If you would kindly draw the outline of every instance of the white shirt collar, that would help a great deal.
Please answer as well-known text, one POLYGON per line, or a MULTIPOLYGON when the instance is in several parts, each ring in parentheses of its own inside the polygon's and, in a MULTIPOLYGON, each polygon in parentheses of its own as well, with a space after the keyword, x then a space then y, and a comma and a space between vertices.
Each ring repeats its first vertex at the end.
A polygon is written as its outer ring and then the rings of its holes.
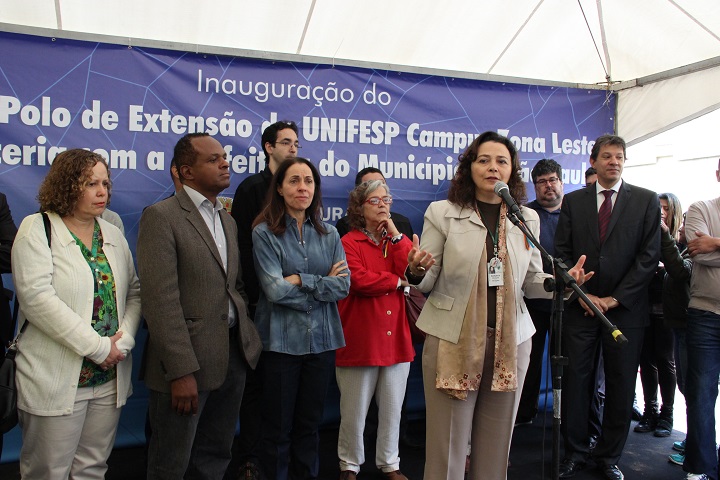
POLYGON ((199 209, 207 201, 206 205, 210 205, 216 212, 223 208, 221 203, 216 199, 214 206, 204 195, 203 195, 197 191, 187 185, 183 185, 183 188, 193 202, 194 205, 199 209))
POLYGON ((595 181, 596 189, 596 195, 598 195, 602 192, 606 190, 612 190, 616 192, 614 193, 619 193, 619 190, 622 184, 622 179, 621 177, 612 187, 608 189, 605 188, 600 185, 599 181, 595 181))

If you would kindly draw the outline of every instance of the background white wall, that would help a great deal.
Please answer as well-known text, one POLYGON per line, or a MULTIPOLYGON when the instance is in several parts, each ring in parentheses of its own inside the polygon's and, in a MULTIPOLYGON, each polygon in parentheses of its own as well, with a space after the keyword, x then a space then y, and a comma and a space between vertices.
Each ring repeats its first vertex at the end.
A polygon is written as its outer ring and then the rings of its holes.
POLYGON ((692 202, 720 196, 720 183, 717 182, 715 174, 720 156, 720 109, 693 120, 628 148, 627 157, 623 178, 630 183, 645 187, 660 193, 665 192, 675 193, 679 198, 685 212, 692 202))

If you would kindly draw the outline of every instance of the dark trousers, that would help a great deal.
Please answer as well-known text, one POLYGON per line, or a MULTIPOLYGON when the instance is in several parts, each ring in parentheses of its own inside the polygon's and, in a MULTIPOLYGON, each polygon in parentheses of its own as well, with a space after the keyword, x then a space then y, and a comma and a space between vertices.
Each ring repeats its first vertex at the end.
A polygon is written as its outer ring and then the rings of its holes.
POLYGON ((629 429, 632 415, 632 406, 644 328, 631 328, 622 330, 628 340, 627 344, 622 346, 617 344, 609 333, 600 323, 589 317, 584 317, 581 322, 575 321, 564 325, 563 336, 563 344, 564 350, 569 359, 569 365, 565 368, 562 408, 563 412, 562 429, 566 458, 576 461, 585 461, 589 455, 588 436, 588 419, 596 377, 595 364, 595 354, 601 344, 605 378, 605 403, 603 412, 602 431, 593 455, 598 463, 604 465, 617 463, 622 453, 629 429))
POLYGON ((592 399, 589 414, 589 435, 599 438, 602 432, 602 426, 605 398, 605 379, 604 366, 602 352, 602 347, 600 344, 595 356, 595 382, 591 384, 590 394, 592 399))
MULTIPOLYGON (((532 348, 529 367, 523 387, 518 412, 516 418, 520 421, 532 420, 538 412, 542 373, 543 354, 545 349, 546 337, 550 332, 550 342, 548 346, 549 356, 555 355, 555 345, 551 323, 551 313, 528 305, 528 309, 537 332, 532 336, 532 348)), ((589 416, 589 435, 600 436, 605 394, 605 381, 601 354, 601 350, 599 347, 595 355, 596 381, 590 385, 592 400, 590 407, 589 416)), ((566 352, 561 353, 567 357, 566 352)))
POLYGON ((664 326, 662 315, 651 315, 650 324, 645 331, 640 364, 640 375, 645 405, 644 409, 646 416, 658 410, 658 385, 662 398, 662 407, 661 416, 672 420, 675 391, 677 386, 676 369, 674 355, 674 337, 672 329, 664 326))
MULTIPOLYGON (((519 421, 528 421, 533 419, 538 412, 539 401, 539 397, 541 386, 543 355, 545 348, 546 339, 551 325, 551 312, 549 312, 532 307, 528 304, 528 309, 537 333, 532 336, 532 346, 529 365, 522 391, 518 411, 516 417, 519 421)), ((549 347, 552 356, 552 343, 549 347)))
POLYGON ((176 480, 182 478, 188 479, 221 480, 231 459, 231 452, 244 385, 247 365, 242 357, 236 337, 230 340, 230 350, 228 370, 224 383, 216 390, 199 392, 198 415, 180 416, 172 408, 172 396, 168 393, 150 390, 149 413, 152 430, 148 452, 148 479, 176 480))
POLYGON ((239 417, 240 421, 240 433, 237 440, 238 456, 241 463, 250 462, 255 464, 259 464, 260 450, 262 435, 262 412, 263 398, 262 375, 261 371, 262 365, 260 362, 255 370, 248 370, 246 377, 245 386, 239 417))
POLYGON ((261 355, 263 377, 263 426, 261 450, 261 463, 266 477, 270 480, 304 480, 317 478, 319 471, 319 439, 318 428, 323 416, 324 405, 329 383, 334 370, 335 352, 331 351, 316 354, 292 355, 265 350, 261 355))

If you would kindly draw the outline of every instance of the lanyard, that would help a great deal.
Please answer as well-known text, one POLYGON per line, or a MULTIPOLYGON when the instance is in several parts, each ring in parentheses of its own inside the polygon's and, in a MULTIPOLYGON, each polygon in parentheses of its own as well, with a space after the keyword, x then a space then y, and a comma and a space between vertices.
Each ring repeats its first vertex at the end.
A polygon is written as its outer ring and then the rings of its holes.
POLYGON ((488 234, 491 236, 491 240, 493 244, 494 257, 498 257, 499 224, 500 218, 499 214, 496 223, 494 236, 492 231, 488 227, 487 221, 486 220, 480 209, 476 207, 476 210, 481 219, 488 230, 488 234))

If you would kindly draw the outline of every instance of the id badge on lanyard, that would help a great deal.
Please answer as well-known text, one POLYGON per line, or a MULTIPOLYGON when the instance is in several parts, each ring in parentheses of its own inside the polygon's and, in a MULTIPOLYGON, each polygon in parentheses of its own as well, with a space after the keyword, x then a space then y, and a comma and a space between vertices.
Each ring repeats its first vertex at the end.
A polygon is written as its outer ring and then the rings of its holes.
MULTIPOLYGON (((493 246, 493 255, 488 262, 487 267, 487 285, 490 287, 494 287, 503 286, 504 282, 503 268, 503 264, 498 255, 499 231, 499 217, 494 236, 488 227, 488 235, 490 235, 493 246)), ((487 223, 481 212, 478 209, 478 213, 487 229, 487 223)))
POLYGON ((497 256, 493 256, 490 260, 487 265, 488 275, 488 286, 492 287, 503 286, 503 265, 501 260, 497 256))

